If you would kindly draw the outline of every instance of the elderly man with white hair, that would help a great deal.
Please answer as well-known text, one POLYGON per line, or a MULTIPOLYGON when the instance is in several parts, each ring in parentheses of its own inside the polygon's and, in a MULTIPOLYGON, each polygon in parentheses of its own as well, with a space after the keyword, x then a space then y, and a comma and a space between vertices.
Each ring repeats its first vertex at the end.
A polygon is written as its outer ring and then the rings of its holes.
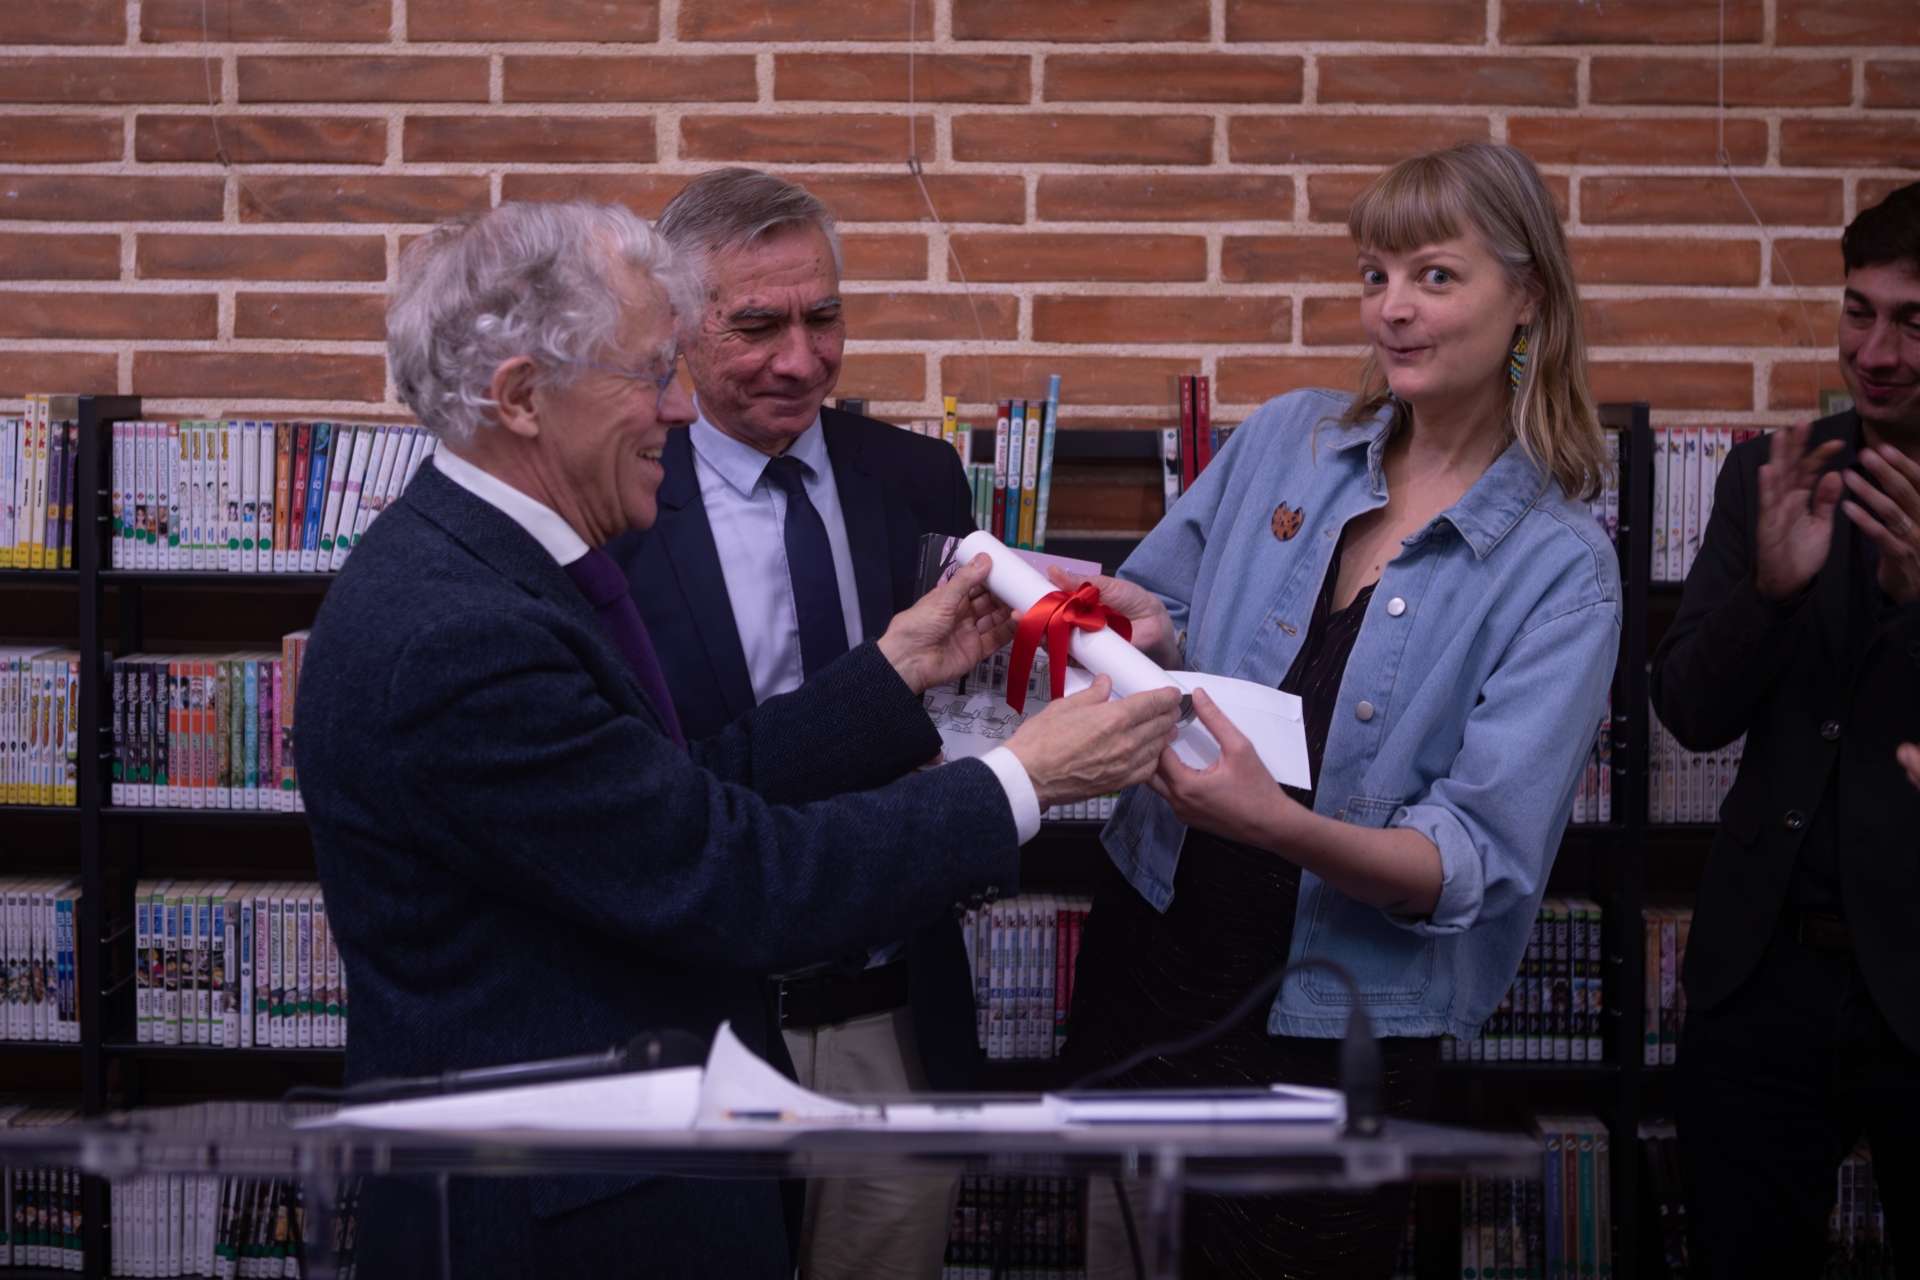
MULTIPOLYGON (((603 544, 654 519, 666 432, 693 416, 675 373, 678 331, 698 304, 689 265, 643 222, 617 207, 513 204, 433 232, 408 249, 388 315, 394 382, 441 448, 370 531, 320 608, 300 682, 296 749, 320 878, 356 1002, 348 1081, 439 1072, 599 1049, 654 1029, 706 1036, 728 1018, 753 1048, 766 1049, 760 975, 887 940, 906 918, 931 919, 973 895, 1011 889, 1040 808, 1144 779, 1174 726, 1171 693, 1108 702, 1102 689, 1054 705, 990 757, 914 773, 940 749, 919 695, 990 653, 1009 629, 981 592, 983 558, 806 684, 699 742, 686 742, 641 615, 603 544)), ((643 1251, 647 1275, 785 1276, 791 1271, 774 1184, 579 1177, 455 1182, 447 1221, 453 1275, 631 1275, 643 1251)), ((439 1233, 424 1189, 385 1185, 365 1197, 359 1237, 363 1277, 429 1274, 439 1233)))

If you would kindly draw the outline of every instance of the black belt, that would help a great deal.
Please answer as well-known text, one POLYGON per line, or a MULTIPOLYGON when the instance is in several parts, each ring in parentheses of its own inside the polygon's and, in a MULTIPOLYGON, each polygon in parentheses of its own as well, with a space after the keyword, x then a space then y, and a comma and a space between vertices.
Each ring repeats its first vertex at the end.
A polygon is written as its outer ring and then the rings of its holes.
POLYGON ((1842 952, 1853 952, 1854 944, 1850 928, 1842 916, 1829 912, 1801 910, 1791 916, 1794 935, 1797 941, 1814 950, 1842 952))
POLYGON ((904 958, 858 971, 831 969, 790 978, 775 979, 773 984, 778 1021, 781 1028, 805 1028, 842 1023, 857 1018, 898 1008, 908 1003, 908 967, 904 958))

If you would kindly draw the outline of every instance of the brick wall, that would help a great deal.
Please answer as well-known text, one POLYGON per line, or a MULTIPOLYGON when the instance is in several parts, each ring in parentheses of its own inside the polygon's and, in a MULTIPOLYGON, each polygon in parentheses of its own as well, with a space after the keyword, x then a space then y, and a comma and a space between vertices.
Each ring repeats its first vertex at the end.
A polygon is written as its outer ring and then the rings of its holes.
POLYGON ((34 390, 137 392, 159 413, 401 414, 384 376, 381 295, 405 238, 436 219, 515 197, 600 196, 653 215, 686 176, 727 161, 761 164, 805 180, 839 213, 846 231, 852 341, 840 390, 897 417, 936 412, 940 396, 1032 395, 1058 370, 1078 422, 1164 422, 1176 372, 1211 373, 1222 422, 1292 385, 1347 382, 1360 349, 1344 208, 1372 172, 1405 154, 1466 138, 1506 139, 1530 150, 1567 213, 1584 286, 1599 395, 1648 398, 1666 420, 1777 421, 1806 411, 1832 385, 1839 227, 1880 193, 1920 175, 1920 0, 1725 0, 1725 146, 1756 220, 1717 164, 1719 0, 137 0, 8 0, 0 25, 0 399, 34 390), (906 167, 909 23, 918 35, 914 132, 944 229, 931 222, 906 167))

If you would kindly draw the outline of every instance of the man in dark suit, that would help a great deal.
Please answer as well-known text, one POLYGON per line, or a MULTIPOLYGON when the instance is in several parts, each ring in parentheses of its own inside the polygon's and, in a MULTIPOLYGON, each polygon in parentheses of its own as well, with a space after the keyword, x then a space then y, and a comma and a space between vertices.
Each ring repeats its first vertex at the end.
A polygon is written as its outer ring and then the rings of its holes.
MULTIPOLYGON (((1002 756, 911 773, 939 750, 919 694, 988 653, 1008 628, 974 596, 985 562, 972 565, 797 691, 690 745, 669 700, 647 630, 604 544, 623 531, 653 523, 666 432, 693 416, 675 377, 677 324, 697 307, 697 281, 648 225, 618 207, 510 204, 410 246, 388 317, 394 383, 441 447, 401 499, 374 525, 320 608, 300 680, 297 755, 322 884, 355 999, 349 1082, 577 1053, 670 1027, 709 1037, 724 1018, 754 1050, 768 1051, 760 974, 881 942, 903 918, 929 919, 1017 879, 1017 846, 1037 828, 1039 805, 1146 776, 1173 726, 1174 698, 1068 705, 1027 722, 1002 756)), ((460 1276, 631 1275, 640 1250, 649 1275, 786 1276, 791 1269, 773 1185, 628 1177, 456 1182, 451 1205, 451 1272, 460 1276)), ((359 1237, 365 1276, 429 1275, 436 1216, 422 1189, 387 1186, 366 1198, 359 1237)))
POLYGON ((1708 528, 1676 617, 1654 656, 1653 697, 1660 716, 1686 748, 1709 751, 1746 734, 1744 754, 1699 891, 1683 972, 1689 1012, 1678 1055, 1678 1123, 1688 1176, 1693 1257, 1701 1274, 1717 1277, 1821 1274, 1837 1165, 1865 1133, 1903 1276, 1920 1270, 1920 903, 1920 797, 1907 784, 1895 751, 1920 709, 1920 183, 1858 216, 1840 243, 1847 271, 1839 359, 1854 409, 1735 448, 1718 482, 1708 528))
MULTIPOLYGON (((949 445, 823 404, 837 381, 846 331, 840 288, 840 248, 832 217, 821 201, 797 185, 752 169, 728 168, 706 173, 678 192, 660 217, 660 232, 703 264, 708 294, 686 352, 699 415, 690 428, 670 433, 659 520, 615 546, 654 635, 678 711, 693 732, 725 724, 772 696, 792 690, 835 657, 884 630, 890 616, 915 598, 919 544, 924 533, 971 533, 971 494, 959 458, 949 445)), ((889 945, 777 978, 769 999, 800 1082, 823 1092, 978 1088, 979 1061, 972 985, 957 924, 902 916, 902 924, 925 927, 889 945)), ((953 1178, 819 1180, 808 1187, 800 1244, 802 1274, 808 1279, 934 1275, 944 1254, 953 1178)))

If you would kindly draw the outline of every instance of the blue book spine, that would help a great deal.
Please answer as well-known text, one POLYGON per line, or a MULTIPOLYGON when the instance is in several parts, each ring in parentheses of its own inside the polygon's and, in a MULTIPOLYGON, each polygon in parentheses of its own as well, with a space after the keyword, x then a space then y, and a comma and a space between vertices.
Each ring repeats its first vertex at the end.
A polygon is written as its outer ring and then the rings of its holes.
POLYGON ((333 424, 317 421, 312 428, 311 458, 302 533, 302 570, 316 569, 316 563, 309 563, 309 558, 317 561, 318 539, 326 492, 327 473, 333 424))
POLYGON ((1037 483, 1036 509, 1033 533, 1033 545, 1036 550, 1044 550, 1054 449, 1057 432, 1057 415, 1061 381, 1061 375, 1053 374, 1049 379, 1037 483))

